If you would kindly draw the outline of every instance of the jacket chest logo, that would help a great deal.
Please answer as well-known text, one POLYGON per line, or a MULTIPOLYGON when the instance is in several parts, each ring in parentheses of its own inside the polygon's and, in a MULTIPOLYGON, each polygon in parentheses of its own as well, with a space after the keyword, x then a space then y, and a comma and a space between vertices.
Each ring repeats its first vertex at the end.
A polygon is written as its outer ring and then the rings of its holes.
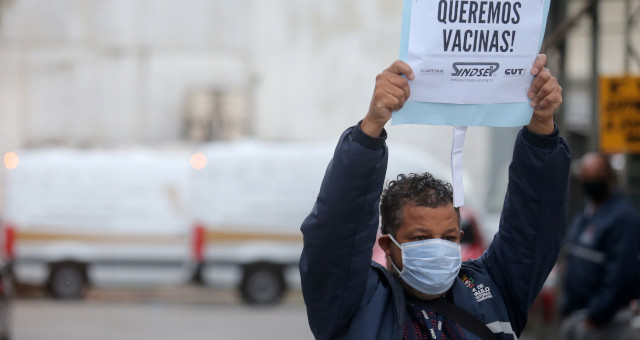
POLYGON ((477 283, 474 278, 465 274, 460 278, 465 285, 470 288, 477 302, 481 302, 485 300, 493 298, 490 287, 486 286, 481 283, 477 283))
POLYGON ((475 280, 471 277, 465 274, 459 279, 469 288, 473 288, 475 285, 475 280))
POLYGON ((490 288, 482 284, 478 284, 477 287, 471 289, 475 297, 477 302, 480 302, 489 299, 493 298, 490 288))

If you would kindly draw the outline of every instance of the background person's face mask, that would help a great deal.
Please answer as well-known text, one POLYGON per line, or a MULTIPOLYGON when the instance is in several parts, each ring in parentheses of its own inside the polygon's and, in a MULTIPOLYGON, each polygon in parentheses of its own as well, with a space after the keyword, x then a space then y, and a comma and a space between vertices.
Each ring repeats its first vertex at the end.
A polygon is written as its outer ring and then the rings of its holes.
POLYGON ((422 293, 430 295, 436 295, 444 293, 452 286, 461 266, 461 252, 459 244, 449 241, 441 239, 430 239, 399 244, 392 235, 389 235, 390 239, 401 249, 403 267, 402 271, 398 270, 392 260, 390 262, 403 280, 410 286, 422 293))
POLYGON ((600 203, 606 199, 609 194, 609 187, 607 182, 603 180, 596 180, 592 181, 582 181, 582 187, 584 194, 596 203, 600 203))

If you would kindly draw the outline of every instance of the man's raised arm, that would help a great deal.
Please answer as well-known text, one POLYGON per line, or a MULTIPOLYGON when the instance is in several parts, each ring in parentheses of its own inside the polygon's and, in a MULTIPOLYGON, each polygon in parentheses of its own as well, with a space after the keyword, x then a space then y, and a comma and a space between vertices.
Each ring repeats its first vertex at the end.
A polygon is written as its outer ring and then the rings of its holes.
POLYGON ((559 135, 553 120, 553 114, 562 101, 562 90, 557 81, 545 67, 547 57, 540 55, 534 64, 531 72, 536 75, 528 95, 535 110, 530 123, 518 134, 514 148, 513 159, 509 169, 509 182, 498 232, 489 248, 482 258, 500 290, 507 305, 512 326, 518 336, 526 323, 527 313, 558 257, 565 229, 566 217, 566 204, 570 159, 570 152, 565 142, 559 135))
POLYGON ((301 228, 304 238, 304 247, 300 262, 303 292, 311 329, 317 339, 329 339, 349 323, 364 295, 371 268, 372 249, 375 241, 379 220, 379 201, 384 182, 387 163, 386 134, 383 127, 390 118, 392 112, 401 108, 409 95, 408 81, 402 75, 413 78, 412 70, 405 62, 397 61, 378 76, 369 111, 361 123, 346 130, 339 141, 322 183, 319 195, 311 213, 304 221, 301 228))

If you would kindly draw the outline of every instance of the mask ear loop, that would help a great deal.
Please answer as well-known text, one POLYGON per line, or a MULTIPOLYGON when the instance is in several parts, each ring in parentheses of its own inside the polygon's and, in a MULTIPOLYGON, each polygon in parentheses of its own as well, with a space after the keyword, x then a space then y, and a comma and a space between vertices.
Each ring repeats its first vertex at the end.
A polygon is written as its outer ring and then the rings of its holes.
POLYGON ((464 205, 464 196, 463 173, 463 149, 467 128, 466 126, 455 126, 453 130, 451 157, 451 164, 453 191, 453 204, 456 208, 464 205))
POLYGON ((402 247, 401 246, 395 239, 391 234, 388 234, 389 237, 396 246, 401 250, 402 250, 402 247))
MULTIPOLYGON (((387 255, 388 259, 386 260, 391 264, 398 274, 400 274, 402 273, 395 264, 394 262, 389 255, 387 255)), ((388 234, 389 237, 396 246, 402 251, 402 247, 400 245, 391 234, 388 234)), ((404 268, 403 269, 404 271, 404 268)))

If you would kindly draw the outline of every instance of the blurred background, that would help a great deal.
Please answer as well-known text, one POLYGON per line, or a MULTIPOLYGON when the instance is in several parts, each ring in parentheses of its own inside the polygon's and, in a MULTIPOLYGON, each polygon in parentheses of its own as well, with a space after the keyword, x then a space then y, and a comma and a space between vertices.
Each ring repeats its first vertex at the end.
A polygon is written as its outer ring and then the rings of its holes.
MULTIPOLYGON (((128 339, 223 338, 311 339, 299 286, 297 262, 301 249, 300 223, 311 208, 332 149, 342 131, 362 119, 368 108, 376 75, 398 58, 402 1, 214 0, 0 0, 0 152, 4 162, 0 172, 0 194, 3 260, 0 313, 0 333, 15 339, 128 339)), ((543 50, 549 57, 549 66, 564 88, 564 103, 556 119, 576 158, 596 148, 613 154, 612 163, 620 178, 621 189, 640 205, 640 89, 617 90, 640 79, 640 0, 565 0, 552 2, 543 50)), ((506 187, 506 173, 517 128, 470 128, 465 149, 466 218, 468 258, 482 252, 495 232, 506 187)), ((389 126, 389 147, 397 151, 389 172, 432 171, 447 179, 452 127, 424 126, 389 126)), ((562 271, 558 265, 535 306, 525 338, 546 338, 554 334, 562 271)), ((575 184, 571 190, 570 213, 574 213, 582 198, 575 184)))

